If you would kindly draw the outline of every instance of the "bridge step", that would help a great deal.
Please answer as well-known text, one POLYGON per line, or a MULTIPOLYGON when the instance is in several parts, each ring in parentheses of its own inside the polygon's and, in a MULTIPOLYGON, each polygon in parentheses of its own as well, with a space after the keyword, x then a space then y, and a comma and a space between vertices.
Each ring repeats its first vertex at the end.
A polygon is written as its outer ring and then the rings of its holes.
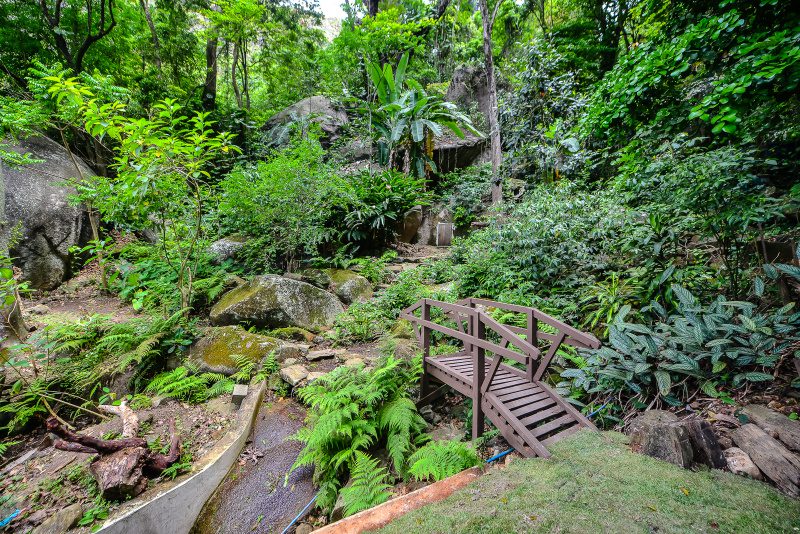
MULTIPOLYGON (((530 382, 516 373, 516 369, 501 363, 489 390, 481 403, 485 414, 512 446, 525 456, 535 456, 550 457, 546 447, 582 429, 596 429, 589 420, 546 385, 538 381, 530 382)), ((470 396, 473 383, 473 365, 471 357, 463 354, 426 359, 426 372, 466 396, 470 396)))

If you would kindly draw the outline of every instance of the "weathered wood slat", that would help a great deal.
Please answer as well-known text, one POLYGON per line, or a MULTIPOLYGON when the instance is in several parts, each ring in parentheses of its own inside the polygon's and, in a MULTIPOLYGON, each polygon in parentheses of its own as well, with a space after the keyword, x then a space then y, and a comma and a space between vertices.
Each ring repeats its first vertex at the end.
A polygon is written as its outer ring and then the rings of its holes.
POLYGON ((534 404, 539 401, 549 399, 550 397, 547 393, 539 392, 530 396, 521 398, 511 401, 505 402, 506 406, 510 409, 514 410, 518 408, 523 407, 527 405, 534 404))
POLYGON ((520 422, 527 427, 530 428, 536 423, 551 417, 564 413, 563 408, 549 399, 543 403, 551 403, 549 407, 546 404, 533 412, 533 414, 526 417, 521 417, 520 422))
POLYGON ((575 419, 569 414, 566 414, 554 420, 530 430, 534 436, 538 438, 550 432, 570 423, 574 423, 575 419))
POLYGON ((565 429, 560 432, 549 437, 545 439, 540 442, 545 446, 549 446, 556 442, 573 434, 584 428, 586 428, 578 424, 565 429))

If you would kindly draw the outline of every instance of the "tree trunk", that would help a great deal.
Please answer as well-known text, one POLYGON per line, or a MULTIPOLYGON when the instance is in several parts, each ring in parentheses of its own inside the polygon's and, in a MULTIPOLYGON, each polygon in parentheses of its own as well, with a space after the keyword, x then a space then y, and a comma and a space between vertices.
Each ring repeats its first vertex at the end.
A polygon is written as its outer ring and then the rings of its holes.
POLYGON ((207 40, 206 47, 206 76, 203 88, 202 102, 203 108, 206 112, 212 112, 216 107, 217 81, 218 74, 217 55, 218 41, 217 37, 207 40))
POLYGON ((489 112, 488 120, 490 140, 490 149, 492 168, 492 205, 502 201, 502 180, 499 171, 502 158, 498 111, 497 91, 493 60, 492 41, 492 29, 499 4, 503 0, 498 0, 492 15, 489 11, 488 0, 478 0, 482 19, 483 33, 483 43, 485 67, 489 97, 489 112))
POLYGON ((379 0, 367 0, 368 8, 368 14, 371 18, 376 16, 378 12, 378 8, 379 0))
POLYGON ((140 4, 150 31, 154 47, 155 56, 155 60, 160 76, 163 76, 162 68, 162 64, 160 52, 160 43, 151 14, 149 4, 149 0, 140 0, 140 4))
POLYGON ((237 40, 233 45, 233 56, 231 66, 231 79, 232 87, 237 103, 239 109, 242 109, 243 105, 241 91, 238 84, 237 76, 237 72, 239 57, 239 44, 237 40))

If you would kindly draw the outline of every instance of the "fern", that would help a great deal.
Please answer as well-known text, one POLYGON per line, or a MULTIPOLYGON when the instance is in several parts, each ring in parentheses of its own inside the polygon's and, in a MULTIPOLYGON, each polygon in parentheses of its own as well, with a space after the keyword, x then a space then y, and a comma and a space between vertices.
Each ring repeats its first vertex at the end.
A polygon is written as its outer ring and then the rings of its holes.
POLYGON ((475 449, 465 442, 441 440, 443 441, 433 441, 416 451, 409 460, 410 467, 408 472, 417 480, 430 480, 437 481, 456 474, 461 471, 481 464, 481 460, 475 449))
POLYGON ((315 467, 315 481, 327 491, 318 498, 318 505, 324 509, 330 509, 336 499, 336 492, 347 475, 353 470, 357 458, 375 447, 384 446, 389 450, 395 471, 402 476, 406 472, 407 458, 424 438, 425 425, 409 396, 409 389, 418 379, 421 367, 420 360, 409 362, 389 356, 375 370, 369 371, 362 368, 340 367, 301 389, 297 396, 309 406, 305 426, 292 437, 305 445, 292 469, 311 464, 315 467))
POLYGON ((349 516, 387 501, 391 495, 387 490, 392 487, 387 482, 389 474, 386 468, 379 466, 379 461, 362 452, 356 452, 351 473, 350 484, 341 490, 341 495, 344 506, 344 515, 349 516))

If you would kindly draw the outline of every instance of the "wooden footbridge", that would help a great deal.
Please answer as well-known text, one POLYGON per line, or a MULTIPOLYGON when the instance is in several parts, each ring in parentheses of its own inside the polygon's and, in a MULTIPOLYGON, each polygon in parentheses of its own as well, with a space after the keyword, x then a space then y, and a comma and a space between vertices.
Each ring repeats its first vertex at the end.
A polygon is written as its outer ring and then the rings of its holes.
POLYGON ((524 456, 550 457, 547 446, 582 429, 597 429, 590 421, 541 380, 561 344, 582 348, 597 348, 601 344, 594 336, 580 331, 534 308, 470 298, 454 304, 428 299, 421 300, 401 313, 400 317, 411 322, 423 352, 423 374, 420 407, 437 399, 450 387, 472 399, 473 411, 472 431, 473 439, 483 434, 484 415, 497 427, 509 443, 524 456), (438 332, 437 338, 449 338, 461 343, 462 351, 431 358, 432 332, 438 332), (486 313, 489 307, 518 315, 525 327, 501 324, 486 313), (503 359, 515 362, 509 365, 503 359))

